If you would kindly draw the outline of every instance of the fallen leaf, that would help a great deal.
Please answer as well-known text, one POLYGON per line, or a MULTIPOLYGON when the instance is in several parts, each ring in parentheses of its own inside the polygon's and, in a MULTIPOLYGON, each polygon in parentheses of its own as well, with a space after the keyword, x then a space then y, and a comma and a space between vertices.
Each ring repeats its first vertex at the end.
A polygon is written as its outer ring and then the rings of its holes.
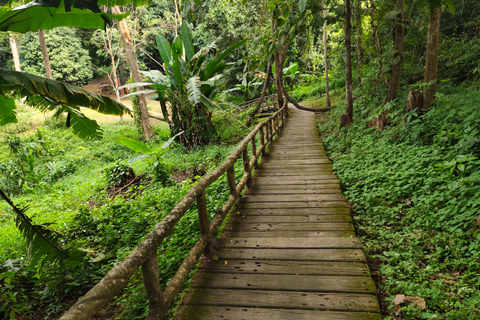
POLYGON ((325 212, 321 212, 322 216, 323 215, 327 214, 325 212))
POLYGON ((397 295, 396 295, 392 302, 394 306, 395 305, 399 305, 404 302, 406 296, 403 294, 399 294, 397 295))
POLYGON ((316 201, 320 203, 324 201, 321 200, 316 201))
POLYGON ((426 302, 423 298, 415 296, 406 296, 404 300, 405 304, 407 305, 412 303, 416 305, 422 309, 426 309, 426 302))
POLYGON ((229 263, 226 261, 224 261, 225 266, 229 263))

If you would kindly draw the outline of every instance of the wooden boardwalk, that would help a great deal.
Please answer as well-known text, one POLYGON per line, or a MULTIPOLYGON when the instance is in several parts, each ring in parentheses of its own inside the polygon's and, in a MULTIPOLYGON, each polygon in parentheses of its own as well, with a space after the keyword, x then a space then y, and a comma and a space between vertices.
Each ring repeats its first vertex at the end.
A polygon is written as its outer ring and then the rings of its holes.
POLYGON ((263 158, 259 168, 255 174, 253 192, 241 198, 232 215, 231 224, 220 239, 215 240, 215 254, 217 259, 203 265, 192 281, 190 291, 178 314, 178 319, 193 320, 242 320, 272 320, 277 319, 300 320, 304 319, 327 320, 360 320, 381 319, 375 285, 370 275, 360 241, 355 235, 350 212, 316 129, 314 114, 290 108, 289 118, 279 137, 263 158))

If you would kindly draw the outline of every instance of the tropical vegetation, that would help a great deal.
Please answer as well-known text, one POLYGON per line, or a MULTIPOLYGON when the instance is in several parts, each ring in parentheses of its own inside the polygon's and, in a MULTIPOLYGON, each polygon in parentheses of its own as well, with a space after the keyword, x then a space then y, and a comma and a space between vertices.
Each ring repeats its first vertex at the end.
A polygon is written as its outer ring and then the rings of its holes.
MULTIPOLYGON (((480 114, 480 3, 476 0, 323 0, 230 1, 226 0, 78 1, 74 2, 47 0, 30 3, 0 1, 0 266, 0 317, 8 319, 56 319, 134 249, 139 242, 166 215, 199 178, 215 168, 263 115, 256 105, 246 110, 238 106, 246 100, 276 93, 280 105, 288 101, 305 110, 318 111, 318 128, 354 215, 358 234, 364 243, 385 319, 480 319, 480 220, 479 216, 480 114), (399 303, 395 297, 403 294, 424 299, 425 305, 399 303), (77 86, 87 84, 97 93, 77 86)), ((199 227, 196 210, 191 208, 159 250, 160 281, 167 284, 196 240, 199 227)), ((149 304, 138 272, 100 316, 111 319, 144 319, 149 304)), ((227 184, 219 181, 209 187, 208 212, 213 215, 229 194, 227 184)), ((174 316, 175 306, 166 318, 174 316)), ((241 163, 234 170, 239 176, 241 163)))

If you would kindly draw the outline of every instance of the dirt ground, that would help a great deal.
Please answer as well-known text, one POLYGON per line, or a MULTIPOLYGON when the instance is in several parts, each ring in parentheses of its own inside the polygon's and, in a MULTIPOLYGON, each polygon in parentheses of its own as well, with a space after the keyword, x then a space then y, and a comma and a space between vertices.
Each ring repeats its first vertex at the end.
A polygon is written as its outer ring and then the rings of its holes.
MULTIPOLYGON (((116 96, 113 91, 107 89, 111 88, 109 79, 106 77, 90 82, 82 88, 88 91, 104 96, 106 96, 115 100, 116 100, 116 96), (106 87, 107 90, 102 90, 102 87, 106 87)), ((118 116, 114 116, 101 114, 87 108, 82 108, 82 111, 87 117, 97 121, 99 124, 116 123, 120 121, 120 119, 118 116)), ((163 118, 160 106, 158 102, 153 100, 148 99, 150 96, 156 95, 154 93, 147 95, 147 105, 149 113, 156 117, 163 118)), ((128 107, 132 108, 132 103, 129 97, 122 99, 121 98, 120 102, 128 107)), ((133 122, 133 118, 129 116, 126 116, 122 119, 127 123, 133 122)), ((161 122, 163 122, 153 118, 150 118, 152 124, 156 124, 161 122)))

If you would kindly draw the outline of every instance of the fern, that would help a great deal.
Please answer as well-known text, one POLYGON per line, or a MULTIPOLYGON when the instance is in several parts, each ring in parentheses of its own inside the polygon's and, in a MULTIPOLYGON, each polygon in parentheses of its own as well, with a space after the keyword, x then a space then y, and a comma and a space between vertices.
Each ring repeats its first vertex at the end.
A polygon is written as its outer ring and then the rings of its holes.
POLYGON ((19 209, 13 203, 5 194, 1 189, 0 194, 3 198, 12 208, 16 215, 16 224, 22 235, 25 239, 27 243, 27 249, 29 262, 32 267, 36 266, 40 261, 43 264, 48 261, 52 264, 58 263, 62 264, 67 261, 74 264, 78 264, 86 262, 86 260, 81 252, 76 249, 62 249, 60 242, 60 235, 56 232, 47 227, 49 225, 34 225, 32 219, 25 214, 27 208, 19 209))

